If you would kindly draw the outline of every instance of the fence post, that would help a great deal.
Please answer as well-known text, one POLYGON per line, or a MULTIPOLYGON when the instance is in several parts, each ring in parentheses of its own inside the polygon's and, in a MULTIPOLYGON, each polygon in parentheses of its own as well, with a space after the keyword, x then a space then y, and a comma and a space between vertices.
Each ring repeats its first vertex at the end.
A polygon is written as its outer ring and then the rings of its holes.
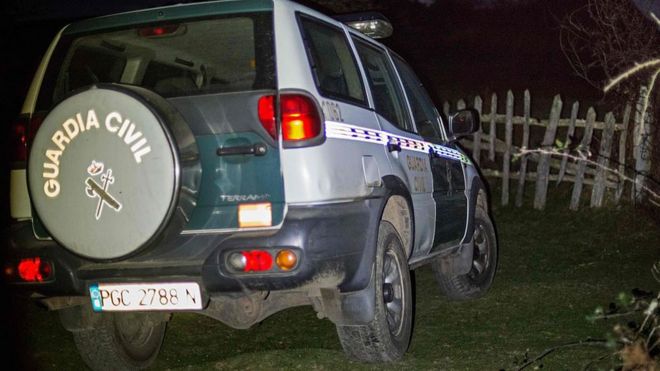
POLYGON ((626 152, 626 146, 631 109, 631 105, 627 104, 624 110, 623 119, 622 125, 623 125, 619 140, 619 170, 618 168, 619 176, 619 183, 616 191, 615 198, 615 203, 619 204, 620 200, 625 188, 625 180, 624 178, 625 174, 626 152))
POLYGON ((466 108, 466 104, 464 100, 463 99, 459 99, 456 106, 457 110, 461 110, 466 108))
POLYGON ((506 147, 503 156, 503 169, 501 204, 504 206, 508 205, 509 201, 510 168, 511 162, 512 133, 513 129, 513 120, 514 98, 512 91, 510 89, 507 93, 506 110, 505 140, 506 147))
POLYGON ((597 160, 598 166, 592 190, 590 206, 592 207, 601 207, 603 202, 604 193, 606 188, 607 172, 610 163, 609 159, 611 152, 615 121, 614 116, 611 111, 605 116, 604 127, 602 131, 600 145, 598 161, 597 160))
POLYGON ((652 147, 651 122, 651 116, 652 108, 648 105, 646 115, 642 111, 644 108, 644 102, 648 97, 648 90, 646 86, 642 86, 636 106, 635 116, 634 137, 634 147, 633 152, 635 160, 635 169, 636 171, 634 187, 632 187, 633 199, 638 202, 643 200, 643 191, 645 187, 646 177, 651 167, 650 163, 652 147))
MULTIPOLYGON (((550 167, 550 154, 542 153, 537 168, 537 175, 535 191, 534 206, 535 209, 543 210, 545 207, 550 167)), ((546 130, 541 147, 545 150, 553 146, 561 113, 562 103, 560 96, 557 94, 554 98, 550 114, 549 124, 546 130)))
MULTIPOLYGON (((521 147, 524 149, 528 149, 529 144, 530 130, 531 103, 531 99, 529 90, 525 90, 524 95, 524 113, 523 134, 521 147)), ((519 178, 515 202, 515 206, 521 207, 523 202, 525 180, 528 160, 526 155, 522 155, 519 174, 519 178)))
POLYGON ((497 102, 497 97, 496 93, 493 93, 491 99, 490 127, 489 136, 489 158, 490 162, 495 160, 495 150, 496 128, 497 102))
MULTIPOLYGON (((480 161, 481 143, 482 126, 480 122, 478 130, 474 133, 473 137, 473 141, 472 156, 474 162, 478 165, 480 161)), ((481 97, 477 95, 474 100, 474 108, 478 113, 480 121, 481 121, 482 108, 483 102, 481 97)))
MULTIPOLYGON (((576 123, 579 107, 579 101, 574 102, 572 107, 570 121, 566 136, 565 148, 562 152, 566 155, 569 151, 569 147, 572 143, 571 142, 575 131, 576 123)), ((568 158, 567 156, 562 156, 561 163, 558 178, 556 184, 559 185, 563 178, 565 174, 568 158)))
MULTIPOLYGON (((578 164, 571 200, 569 208, 574 211, 578 210, 583 184, 583 180, 586 169, 586 163, 584 160, 580 160, 578 164)), ((589 154, 589 149, 593 133, 593 127, 596 116, 595 110, 591 106, 587 113, 585 128, 583 137, 580 146, 580 152, 587 152, 582 155, 588 158, 589 154)))
POLYGON ((450 103, 447 101, 446 100, 443 104, 443 112, 445 116, 446 119, 449 120, 450 108, 450 103))

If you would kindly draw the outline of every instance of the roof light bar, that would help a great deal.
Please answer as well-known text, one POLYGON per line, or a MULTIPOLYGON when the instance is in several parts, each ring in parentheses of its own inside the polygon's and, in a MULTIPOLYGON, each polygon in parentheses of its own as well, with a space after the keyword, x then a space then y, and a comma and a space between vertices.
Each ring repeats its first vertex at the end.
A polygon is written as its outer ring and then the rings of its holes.
POLYGON ((364 34, 375 39, 387 38, 393 34, 393 28, 390 21, 383 15, 377 12, 365 12, 363 13, 354 13, 335 16, 335 19, 364 34))

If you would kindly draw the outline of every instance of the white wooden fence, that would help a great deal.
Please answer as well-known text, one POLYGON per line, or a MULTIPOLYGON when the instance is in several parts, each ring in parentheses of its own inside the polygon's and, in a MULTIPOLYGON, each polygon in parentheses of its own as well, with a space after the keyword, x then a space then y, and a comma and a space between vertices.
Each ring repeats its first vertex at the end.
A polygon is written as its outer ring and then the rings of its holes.
MULTIPOLYGON (((529 91, 524 92, 522 117, 514 115, 514 94, 508 90, 504 115, 497 112, 497 94, 491 95, 489 112, 485 112, 481 96, 475 97, 472 107, 480 112, 482 124, 480 130, 471 137, 461 140, 462 145, 472 151, 472 159, 480 164, 484 175, 501 179, 501 205, 509 205, 511 192, 515 194, 515 206, 522 206, 525 183, 534 182, 534 208, 544 210, 549 182, 572 182, 573 186, 569 209, 578 210, 582 195, 587 191, 585 186, 590 187, 590 207, 602 207, 607 200, 619 204, 627 186, 630 190, 629 196, 633 201, 641 195, 646 180, 644 175, 650 170, 651 122, 650 108, 644 120, 641 115, 643 97, 646 90, 642 90, 633 115, 631 104, 627 105, 618 118, 611 111, 605 115, 603 121, 596 121, 596 112, 592 106, 587 110, 585 118, 578 118, 579 102, 572 103, 569 118, 561 118, 563 103, 559 95, 555 96, 546 121, 531 117, 531 99, 529 91), (633 130, 628 130, 632 120, 633 130)), ((451 105, 446 101, 442 107, 446 116, 452 110, 451 105)), ((461 109, 466 107, 465 101, 459 100, 454 108, 461 109)))

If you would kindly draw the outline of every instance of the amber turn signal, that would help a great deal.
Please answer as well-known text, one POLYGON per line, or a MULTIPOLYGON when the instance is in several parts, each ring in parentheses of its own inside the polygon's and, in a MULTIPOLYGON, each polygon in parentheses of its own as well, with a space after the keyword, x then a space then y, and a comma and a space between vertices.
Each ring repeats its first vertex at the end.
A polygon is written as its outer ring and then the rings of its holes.
POLYGON ((288 249, 284 249, 279 251, 276 257, 276 263, 278 267, 282 270, 287 271, 292 269, 296 267, 297 263, 297 256, 294 251, 288 249))

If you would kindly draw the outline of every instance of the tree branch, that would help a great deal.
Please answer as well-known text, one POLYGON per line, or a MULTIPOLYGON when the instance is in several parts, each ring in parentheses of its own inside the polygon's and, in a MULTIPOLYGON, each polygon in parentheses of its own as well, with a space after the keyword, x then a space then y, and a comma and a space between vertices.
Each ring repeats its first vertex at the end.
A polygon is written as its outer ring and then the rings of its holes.
POLYGON ((610 81, 604 88, 604 92, 608 92, 611 88, 615 86, 621 82, 629 78, 633 75, 644 69, 656 66, 660 66, 660 58, 652 60, 639 64, 635 64, 635 66, 624 72, 619 75, 610 81))
POLYGON ((603 340, 598 340, 588 339, 586 340, 582 340, 575 342, 560 345, 545 349, 543 352, 533 359, 528 361, 517 369, 518 371, 522 370, 544 358, 548 355, 557 350, 562 349, 581 346, 599 346, 606 347, 607 342, 603 340))

